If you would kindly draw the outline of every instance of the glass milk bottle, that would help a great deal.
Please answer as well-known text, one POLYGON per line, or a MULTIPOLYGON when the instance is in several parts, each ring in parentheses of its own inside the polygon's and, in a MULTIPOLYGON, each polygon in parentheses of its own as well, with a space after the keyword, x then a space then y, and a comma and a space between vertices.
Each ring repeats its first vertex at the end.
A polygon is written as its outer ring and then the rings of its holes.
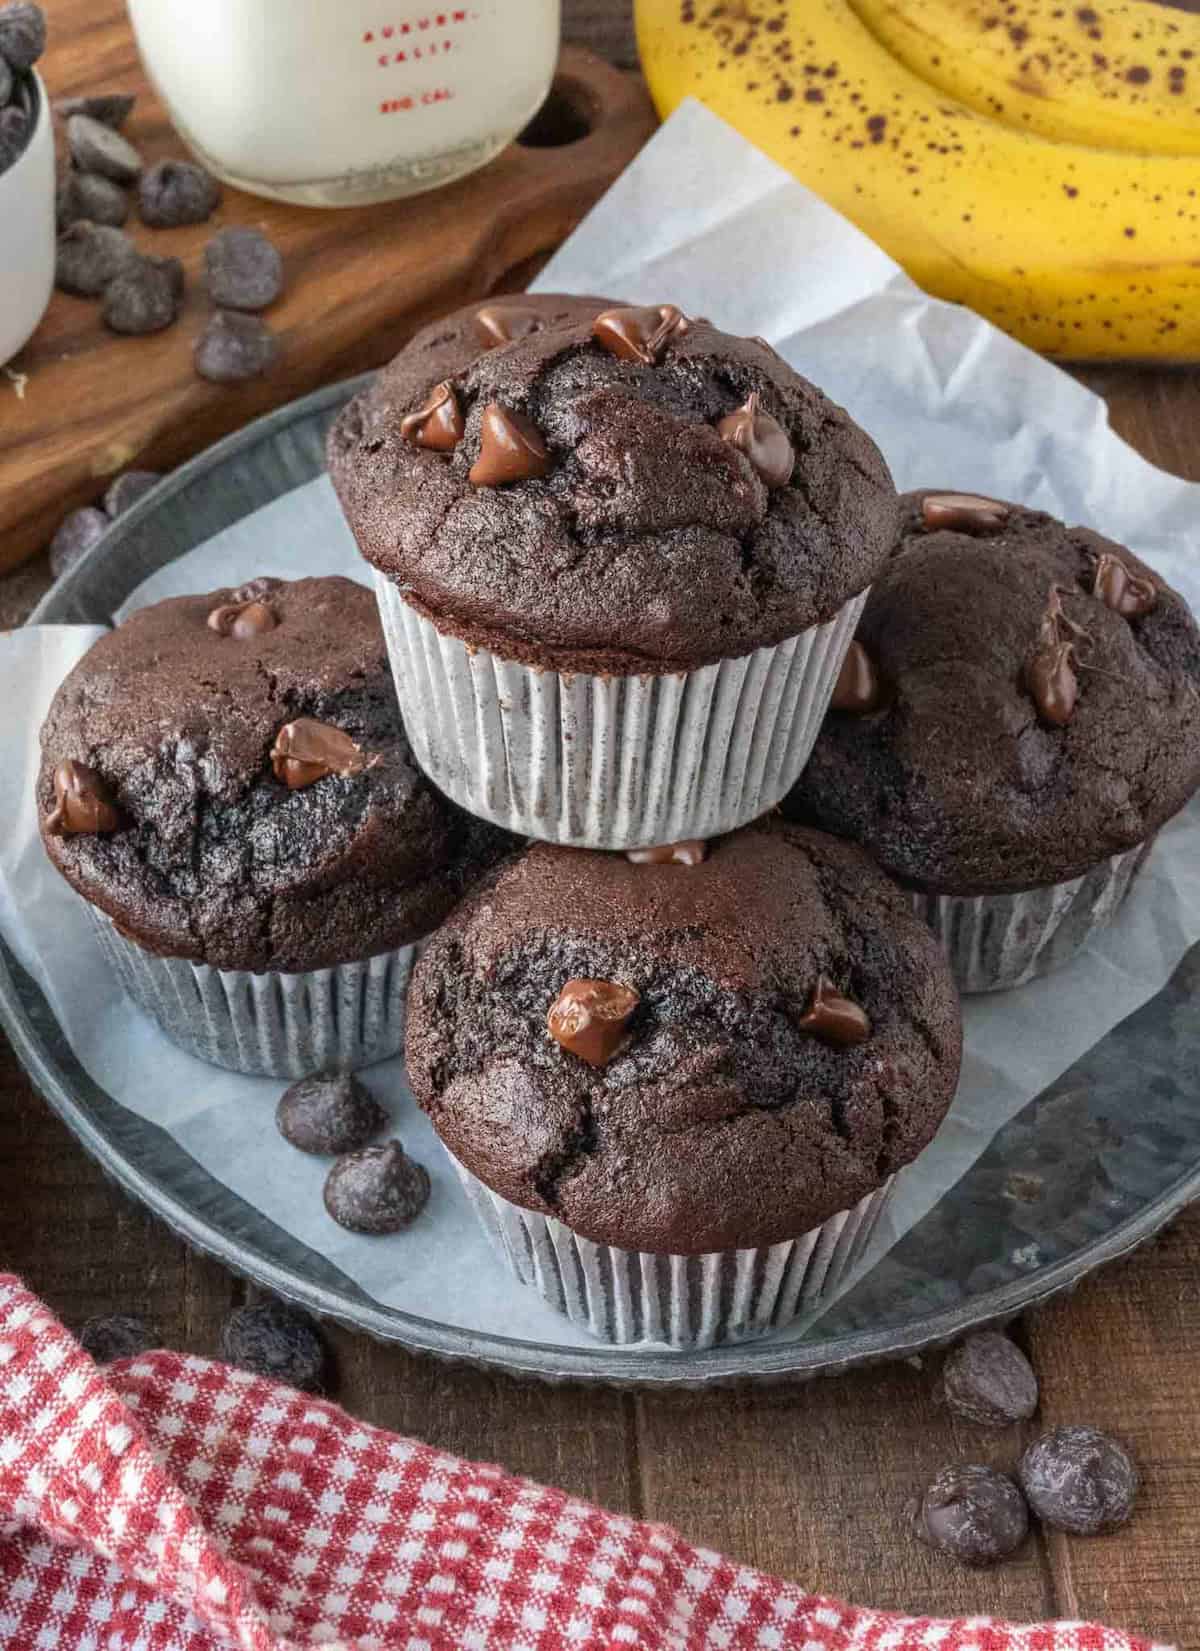
POLYGON ((229 183, 261 195, 313 206, 355 205, 415 194, 451 181, 485 164, 511 141, 539 108, 549 88, 559 52, 560 0, 463 0, 462 4, 387 0, 127 0, 144 65, 181 136, 208 168, 229 183))

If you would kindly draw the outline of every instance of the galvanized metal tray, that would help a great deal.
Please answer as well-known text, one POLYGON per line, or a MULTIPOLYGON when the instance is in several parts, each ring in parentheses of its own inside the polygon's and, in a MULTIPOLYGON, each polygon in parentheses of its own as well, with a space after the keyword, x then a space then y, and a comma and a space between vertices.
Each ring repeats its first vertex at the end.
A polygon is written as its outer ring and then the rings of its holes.
MULTIPOLYGON (((103 1169, 188 1241, 259 1284, 325 1317, 413 1349, 543 1379, 655 1386, 699 1386, 799 1379, 938 1346, 978 1325, 1005 1319, 1073 1285, 1088 1272, 1135 1249, 1200 1193, 1200 945, 1188 954, 1164 989, 1115 1028, 998 1134, 985 1154, 926 1218, 805 1336, 684 1354, 535 1342, 479 1333, 382 1306, 315 1251, 297 1241, 210 1175, 163 1131, 141 1119, 93 1082, 75 1057, 39 988, 0 940, 0 1018, 33 1081, 103 1169)), ((102 546, 56 586, 32 617, 36 623, 102 623, 149 574, 260 506, 319 474, 327 425, 360 380, 316 393, 257 422, 186 465, 118 521, 102 546)))

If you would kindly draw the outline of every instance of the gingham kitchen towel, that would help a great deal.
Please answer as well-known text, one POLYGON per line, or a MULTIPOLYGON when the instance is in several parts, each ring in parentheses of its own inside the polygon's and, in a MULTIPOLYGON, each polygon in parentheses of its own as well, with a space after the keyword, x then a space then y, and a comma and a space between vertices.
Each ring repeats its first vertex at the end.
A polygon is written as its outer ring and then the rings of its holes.
POLYGON ((1068 1622, 1014 1629, 988 1618, 938 1623, 850 1608, 688 1545, 668 1529, 613 1516, 564 1495, 355 1422, 334 1406, 205 1359, 160 1351, 99 1370, 46 1308, 15 1279, 0 1275, 0 1645, 10 1651, 284 1651, 317 1645, 353 1651, 864 1651, 1133 1651, 1146 1643, 1100 1627, 1068 1622))

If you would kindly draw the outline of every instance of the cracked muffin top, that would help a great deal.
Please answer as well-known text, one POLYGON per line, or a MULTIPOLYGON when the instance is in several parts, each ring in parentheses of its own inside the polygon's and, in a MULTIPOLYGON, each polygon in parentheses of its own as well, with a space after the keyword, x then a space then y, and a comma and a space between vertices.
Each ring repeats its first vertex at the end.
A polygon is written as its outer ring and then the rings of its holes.
POLYGON ((871 591, 830 713, 799 783, 783 805, 789 816, 851 838, 902 882, 931 893, 976 894, 1023 890, 1065 881, 1148 838, 1187 801, 1200 783, 1200 634, 1184 600, 1129 551, 1086 528, 1065 526, 1046 514, 976 496, 922 492, 905 496, 899 547, 871 591))
POLYGON ((457 810, 419 772, 405 737, 372 593, 347 579, 328 577, 287 582, 260 578, 243 587, 166 600, 140 611, 97 642, 61 684, 44 723, 37 803, 46 852, 75 889, 148 951, 232 969, 301 971, 364 958, 420 938, 444 918, 469 883, 515 840, 457 810))
POLYGON ((408 1069, 412 1088, 445 1145, 479 1179, 512 1203, 556 1216, 587 1239, 635 1250, 685 1254, 764 1245, 796 1237, 866 1196, 928 1144, 951 1103, 960 1067, 961 1031, 957 998, 938 945, 901 893, 853 846, 775 819, 712 842, 702 863, 633 863, 624 856, 536 845, 483 883, 430 942, 415 970, 408 1005, 408 1069))
POLYGON ((329 442, 330 474, 361 552, 438 629, 511 660, 566 671, 662 674, 692 669, 777 643, 827 619, 869 584, 895 541, 896 497, 885 462, 863 430, 760 340, 736 338, 665 305, 609 309, 589 323, 550 326, 488 351, 460 370, 414 383, 405 407, 395 379, 387 406, 369 397, 347 407, 329 442))

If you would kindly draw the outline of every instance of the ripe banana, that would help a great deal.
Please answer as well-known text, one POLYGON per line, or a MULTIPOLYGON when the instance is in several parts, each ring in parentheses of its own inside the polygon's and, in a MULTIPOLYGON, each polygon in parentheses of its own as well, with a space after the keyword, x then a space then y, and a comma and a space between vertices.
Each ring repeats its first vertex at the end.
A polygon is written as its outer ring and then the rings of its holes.
MULTIPOLYGON (((651 92, 662 115, 693 94, 873 237, 930 293, 969 305, 1037 350, 1062 358, 1200 359, 1200 167, 1192 153, 1144 152, 1053 139, 1031 131, 1007 109, 986 114, 904 64, 863 19, 869 10, 886 10, 884 0, 636 0, 639 48, 651 92)), ((904 13, 944 20, 959 0, 903 0, 904 13)), ((1130 8, 1094 0, 1085 10, 1101 15, 1130 8)), ((1194 125, 1181 106, 1174 125, 1194 125)), ((1018 8, 996 4, 1007 22, 1018 8)), ((1073 10, 1073 0, 1056 0, 1054 9, 1073 10)), ((1172 11, 1190 30, 1192 18, 1172 11)))

